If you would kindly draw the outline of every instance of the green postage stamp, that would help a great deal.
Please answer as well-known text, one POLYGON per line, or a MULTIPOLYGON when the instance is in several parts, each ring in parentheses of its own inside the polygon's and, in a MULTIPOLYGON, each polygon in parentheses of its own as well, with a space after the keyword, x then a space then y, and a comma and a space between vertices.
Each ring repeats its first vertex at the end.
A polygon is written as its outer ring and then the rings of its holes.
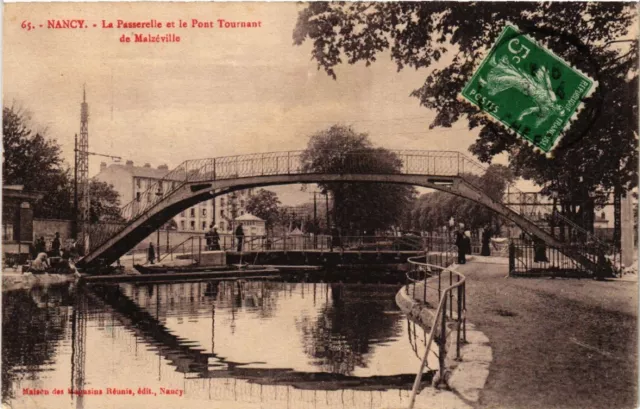
POLYGON ((572 67, 549 50, 543 47, 511 25, 507 25, 494 45, 462 92, 463 97, 509 129, 513 130, 525 140, 548 156, 560 140, 565 129, 569 127, 571 118, 579 111, 583 100, 594 92, 598 83, 577 69, 572 67))

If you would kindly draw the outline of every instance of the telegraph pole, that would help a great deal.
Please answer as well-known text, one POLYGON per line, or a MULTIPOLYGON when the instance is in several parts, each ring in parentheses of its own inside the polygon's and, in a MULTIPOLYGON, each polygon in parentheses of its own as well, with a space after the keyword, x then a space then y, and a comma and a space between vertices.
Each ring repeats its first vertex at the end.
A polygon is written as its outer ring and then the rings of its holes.
POLYGON ((314 228, 314 248, 317 248, 317 237, 318 231, 317 210, 317 203, 316 198, 317 192, 315 191, 313 192, 314 202, 314 220, 313 224, 314 228))
POLYGON ((325 190, 324 195, 325 193, 326 212, 326 223, 327 233, 330 233, 331 229, 330 224, 329 207, 328 196, 328 190, 325 190))
POLYGON ((76 133, 75 135, 74 160, 74 214, 75 218, 72 227, 72 236, 75 242, 78 238, 79 213, 78 202, 78 138, 76 133))

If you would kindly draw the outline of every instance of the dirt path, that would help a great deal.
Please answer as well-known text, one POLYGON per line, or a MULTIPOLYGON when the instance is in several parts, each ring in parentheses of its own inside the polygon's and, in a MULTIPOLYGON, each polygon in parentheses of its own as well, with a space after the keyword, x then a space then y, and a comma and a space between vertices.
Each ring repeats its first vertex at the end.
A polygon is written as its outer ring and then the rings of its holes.
POLYGON ((468 319, 489 337, 494 355, 488 379, 477 406, 484 408, 580 408, 637 408, 637 282, 600 282, 589 280, 507 278, 507 265, 471 263, 458 268, 468 277, 467 298, 468 319))

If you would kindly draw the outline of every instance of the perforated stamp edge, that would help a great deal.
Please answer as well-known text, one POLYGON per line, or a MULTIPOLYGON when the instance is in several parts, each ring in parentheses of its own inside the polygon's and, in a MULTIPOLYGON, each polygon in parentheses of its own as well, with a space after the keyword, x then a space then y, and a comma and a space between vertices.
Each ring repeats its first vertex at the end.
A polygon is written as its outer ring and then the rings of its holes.
POLYGON ((506 130, 512 136, 530 146, 537 153, 544 155, 550 159, 554 157, 554 151, 572 125, 577 119, 579 114, 584 108, 584 101, 591 96, 595 92, 599 85, 597 81, 578 68, 573 66, 552 51, 546 42, 537 40, 524 33, 517 25, 507 21, 501 33, 490 48, 483 52, 481 56, 476 62, 472 70, 473 74, 457 95, 456 99, 461 102, 480 110, 480 115, 499 125, 506 130), (509 26, 517 31, 522 36, 542 49, 570 69, 592 82, 590 87, 580 101, 574 112, 568 119, 547 153, 498 119, 488 113, 462 95, 462 91, 471 83, 474 81, 482 67, 486 62, 488 57, 498 45, 506 33, 509 26))

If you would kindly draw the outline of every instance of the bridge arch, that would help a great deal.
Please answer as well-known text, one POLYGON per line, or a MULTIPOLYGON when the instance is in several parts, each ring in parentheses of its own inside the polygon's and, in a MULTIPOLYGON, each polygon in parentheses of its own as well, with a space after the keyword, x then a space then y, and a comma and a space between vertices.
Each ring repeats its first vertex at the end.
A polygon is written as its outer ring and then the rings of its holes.
MULTIPOLYGON (((88 268, 112 263, 180 212, 198 203, 233 191, 256 187, 280 185, 330 182, 337 183, 386 183, 418 186, 443 191, 469 199, 490 209, 552 246, 563 247, 561 243, 526 217, 511 209, 500 200, 490 197, 482 190, 469 183, 464 177, 470 173, 482 174, 485 170, 479 165, 458 152, 401 151, 393 153, 402 160, 402 168, 396 173, 378 173, 356 169, 348 173, 321 173, 309 172, 302 164, 302 152, 285 152, 188 161, 177 168, 155 186, 150 187, 141 202, 134 201, 123 208, 123 213, 128 221, 125 225, 97 225, 90 236, 91 251, 77 263, 79 268, 88 268), (164 186, 171 186, 163 193, 164 186)), ((580 254, 566 254, 580 260, 580 254)))

